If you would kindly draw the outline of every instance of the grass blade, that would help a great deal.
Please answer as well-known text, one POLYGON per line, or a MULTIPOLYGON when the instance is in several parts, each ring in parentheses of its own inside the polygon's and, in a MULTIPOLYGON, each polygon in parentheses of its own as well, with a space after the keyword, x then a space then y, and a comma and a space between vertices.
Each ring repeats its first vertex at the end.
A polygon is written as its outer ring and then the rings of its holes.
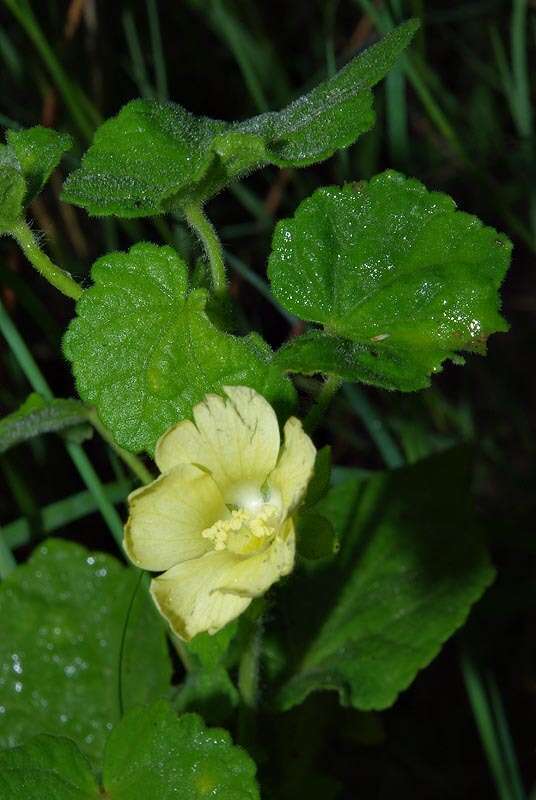
MULTIPOLYGON (((81 445, 66 441, 65 446, 79 473, 93 497, 117 544, 121 547, 123 536, 123 527, 120 517, 112 504, 107 498, 103 485, 93 467, 81 445)), ((41 394, 46 398, 52 398, 53 395, 45 379, 22 338, 0 301, 0 331, 8 343, 17 361, 33 389, 41 394)))
POLYGON ((64 100, 74 120, 84 137, 89 140, 96 125, 100 123, 100 116, 91 102, 77 85, 73 84, 65 72, 42 31, 28 1, 29 0, 2 0, 16 18, 33 43, 64 100))
POLYGON ((168 91, 167 72, 163 50, 159 18, 156 0, 146 0, 153 60, 155 75, 157 95, 159 100, 164 101, 168 99, 168 91))
MULTIPOLYGON (((64 499, 50 504, 41 510, 41 519, 38 533, 46 535, 99 510, 94 497, 90 491, 80 491, 64 499)), ((3 526, 3 535, 6 545, 12 550, 30 542, 32 538, 32 524, 25 516, 3 526)), ((126 479, 103 485, 104 491, 109 502, 113 504, 117 504, 125 499, 129 491, 133 488, 133 484, 126 479)))
POLYGON ((466 648, 461 651, 460 664, 469 700, 485 754, 494 779, 499 800, 514 800, 515 795, 512 791, 496 730, 490 705, 481 675, 472 657, 466 648))

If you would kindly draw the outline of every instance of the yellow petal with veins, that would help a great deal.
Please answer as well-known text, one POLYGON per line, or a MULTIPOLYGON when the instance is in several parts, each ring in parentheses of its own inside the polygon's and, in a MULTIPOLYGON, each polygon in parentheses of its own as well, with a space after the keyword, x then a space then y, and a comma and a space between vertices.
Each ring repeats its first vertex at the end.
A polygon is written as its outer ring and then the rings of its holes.
POLYGON ((316 450, 309 436, 304 431, 301 423, 296 417, 291 417, 286 423, 284 429, 284 441, 277 465, 268 478, 268 485, 276 487, 281 493, 285 515, 292 513, 304 496, 309 482, 313 474, 316 455, 316 450))
POLYGON ((280 577, 290 572, 294 562, 295 539, 293 526, 291 522, 286 538, 277 538, 268 549, 260 555, 243 558, 225 550, 210 552, 195 560, 177 565, 151 582, 151 594, 161 614, 167 619, 173 630, 180 638, 188 640, 200 632, 214 633, 245 610, 253 598, 262 594, 280 577))
POLYGON ((201 535, 203 530, 210 527, 227 512, 220 492, 211 476, 192 465, 184 464, 176 467, 147 486, 137 490, 129 496, 129 518, 125 527, 124 546, 128 556, 136 565, 148 570, 160 571, 168 569, 178 563, 197 558, 212 548, 201 535))
POLYGON ((195 406, 193 412, 195 424, 189 421, 180 422, 163 435, 157 443, 155 461, 163 473, 179 463, 193 463, 209 470, 222 491, 228 486, 246 481, 262 484, 276 464, 280 443, 279 429, 276 415, 269 403, 255 391, 247 387, 225 387, 226 398, 215 395, 208 395, 203 402, 195 406))
POLYGON ((175 566, 151 582, 151 593, 159 611, 168 621, 172 629, 181 639, 188 640, 201 632, 215 633, 245 610, 251 601, 250 597, 218 591, 218 587, 235 564, 237 557, 227 551, 212 551, 195 560, 175 566))

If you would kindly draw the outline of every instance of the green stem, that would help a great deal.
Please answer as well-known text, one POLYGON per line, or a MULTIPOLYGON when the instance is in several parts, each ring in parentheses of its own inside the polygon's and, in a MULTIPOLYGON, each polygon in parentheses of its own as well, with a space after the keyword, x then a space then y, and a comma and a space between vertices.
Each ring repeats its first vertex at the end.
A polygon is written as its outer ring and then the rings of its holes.
POLYGON ((239 666, 238 679, 238 686, 243 704, 248 709, 253 710, 257 707, 259 687, 259 662, 261 653, 263 621, 262 616, 252 624, 252 630, 242 655, 239 666))
POLYGON ((324 415, 334 396, 338 392, 341 387, 343 382, 341 378, 331 374, 325 381, 320 391, 312 408, 311 408, 304 421, 304 428, 309 434, 313 433, 324 415))
POLYGON ((89 418, 93 426, 99 434, 112 448, 140 481, 143 484, 147 485, 153 481, 154 477, 141 460, 134 454, 124 449, 115 442, 111 433, 102 423, 95 409, 91 409, 89 413, 89 418))
POLYGON ((187 222, 196 233, 204 247, 210 264, 212 278, 213 290, 216 295, 223 296, 227 293, 227 283, 225 266, 222 245, 212 224, 207 217, 200 205, 190 205, 185 208, 184 212, 187 222))
POLYGON ((21 219, 11 228, 10 233, 16 240, 29 261, 46 280, 63 294, 75 300, 81 297, 83 290, 69 274, 54 264, 39 246, 34 235, 26 221, 21 219))
MULTIPOLYGON (((65 442, 65 446, 68 452, 85 484, 90 491, 117 544, 121 547, 123 536, 123 529, 121 518, 108 498, 103 485, 81 446, 70 442, 65 442)), ((53 395, 49 386, 27 347, 0 300, 0 331, 8 343, 18 363, 33 389, 48 399, 52 399, 53 395)))
POLYGON ((2 531, 0 530, 0 579, 4 580, 16 567, 16 561, 11 551, 4 538, 2 531))
POLYGON ((171 633, 171 640, 176 652, 180 659, 186 672, 190 672, 193 668, 192 659, 184 642, 177 636, 173 633, 171 633))

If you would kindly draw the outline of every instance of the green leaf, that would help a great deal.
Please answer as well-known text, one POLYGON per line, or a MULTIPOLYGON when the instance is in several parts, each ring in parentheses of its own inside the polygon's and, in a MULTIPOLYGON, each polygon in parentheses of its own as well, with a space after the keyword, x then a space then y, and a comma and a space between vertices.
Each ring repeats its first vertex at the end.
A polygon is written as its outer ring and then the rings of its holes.
POLYGON ((52 538, 36 549, 27 563, 14 571, 0 586, 0 746, 13 747, 34 733, 65 735, 75 740, 86 755, 94 759, 99 758, 108 733, 121 714, 120 693, 124 709, 165 696, 169 690, 170 666, 163 626, 139 580, 139 572, 122 567, 114 558, 104 554, 92 553, 77 545, 52 538))
POLYGON ((26 189, 25 181, 21 173, 20 165, 12 149, 4 145, 0 145, 0 235, 9 231, 23 213, 23 201, 26 189))
POLYGON ((165 797, 177 796, 184 800, 202 800, 209 797, 219 800, 260 800, 255 776, 256 766, 245 751, 233 745, 229 734, 224 730, 206 727, 199 716, 192 714, 176 715, 168 703, 158 702, 152 706, 133 709, 119 722, 110 735, 106 745, 103 764, 98 764, 103 776, 103 787, 99 787, 86 759, 70 739, 43 735, 32 738, 22 746, 0 752, 0 797, 11 800, 94 800, 107 796, 116 800, 160 800, 165 797))
POLYGON ((83 158, 81 168, 72 173, 65 183, 62 200, 81 206, 94 215, 114 214, 124 217, 137 217, 163 213, 176 195, 202 180, 215 157, 214 148, 215 137, 228 127, 226 123, 192 115, 177 104, 135 100, 123 107, 117 116, 105 122, 96 132, 93 144, 83 158))
POLYGON ((98 260, 91 271, 95 286, 86 290, 77 305, 77 317, 71 324, 64 340, 65 353, 72 362, 78 390, 84 400, 96 405, 100 416, 120 445, 133 451, 153 450, 158 437, 172 424, 190 415, 192 407, 209 392, 220 392, 224 385, 246 385, 255 389, 276 405, 286 410, 294 403, 295 393, 290 382, 272 362, 272 354, 268 346, 256 335, 241 338, 222 332, 213 325, 205 310, 207 295, 203 290, 196 290, 187 295, 187 271, 185 263, 171 248, 142 243, 134 246, 128 253, 113 253, 98 260))
POLYGON ((335 75, 292 103, 281 112, 270 112, 237 125, 237 131, 253 134, 263 141, 266 149, 268 162, 283 167, 302 167, 322 161, 331 156, 338 150, 353 144, 358 137, 373 127, 375 119, 371 89, 387 75, 403 51, 407 48, 419 26, 418 20, 412 19, 387 34, 380 42, 358 55, 335 75))
POLYGON ((299 555, 308 560, 315 560, 327 558, 333 556, 338 550, 339 546, 335 530, 329 519, 324 516, 313 511, 305 511, 298 516, 297 533, 297 548, 299 555))
POLYGON ((195 657, 196 661, 203 667, 211 669, 220 665, 225 658, 231 643, 237 632, 238 628, 238 620, 233 620, 212 636, 205 632, 197 635, 189 642, 185 646, 189 654, 195 657))
POLYGON ((316 504, 327 492, 330 484, 332 460, 331 455, 331 446, 325 446, 318 450, 316 455, 313 476, 308 486, 303 505, 308 508, 316 504))
POLYGON ((341 550, 330 566, 292 579, 282 600, 287 628, 292 632, 292 645, 286 649, 293 657, 293 665, 276 698, 280 708, 287 709, 303 701, 313 690, 337 689, 342 703, 363 710, 388 708, 421 670, 435 657, 445 641, 463 624, 473 603, 480 597, 495 575, 472 516, 468 491, 471 478, 465 452, 453 451, 433 457, 410 467, 364 479, 354 478, 332 489, 317 509, 334 524, 341 541, 341 550))
POLYGON ((455 210, 454 201, 444 194, 429 191, 420 183, 388 170, 365 183, 320 189, 300 205, 293 218, 280 221, 275 232, 268 270, 275 297, 289 312, 325 326, 325 332, 312 332, 293 340, 277 354, 276 361, 284 369, 306 373, 323 372, 392 389, 415 390, 429 385, 429 375, 440 370, 444 359, 458 360, 457 351, 484 353, 489 334, 508 329, 500 313, 499 288, 510 262, 511 245, 508 239, 472 216, 455 210))
POLYGON ((173 702, 174 708, 179 712, 189 711, 198 713, 210 724, 221 724, 229 718, 239 702, 239 694, 226 669, 220 666, 209 668, 194 669, 186 674, 185 680, 173 702))
POLYGON ((24 199, 24 206, 28 205, 34 197, 40 193, 53 171, 58 165, 64 153, 72 147, 72 139, 68 134, 60 133, 52 129, 40 126, 36 126, 31 128, 17 131, 11 130, 7 131, 7 142, 15 154, 26 182, 26 191, 24 199))
POLYGON ((168 704, 161 702, 149 708, 132 710, 111 733, 106 749, 104 772, 105 789, 113 800, 148 800, 176 796, 184 800, 201 800, 208 797, 218 800, 258 800, 259 794, 255 778, 255 765, 245 751, 233 745, 228 732, 218 729, 207 729, 198 715, 188 714, 177 717, 168 704))
POLYGON ((81 402, 73 399, 58 399, 48 400, 36 393, 32 393, 18 410, 0 420, 0 453, 18 444, 42 433, 56 432, 79 425, 87 421, 87 411, 81 402))
POLYGON ((128 104, 113 118, 100 127, 78 170, 71 174, 65 184, 63 200, 82 206, 92 215, 116 214, 127 218, 158 214, 204 201, 237 178, 267 164, 282 166, 305 166, 328 158, 337 150, 351 144, 374 124, 372 87, 384 77, 410 42, 418 26, 417 20, 411 20, 386 36, 382 41, 356 57, 337 74, 279 112, 272 112, 238 123, 230 123, 194 116, 177 104, 137 100, 128 104))
POLYGON ((26 207, 36 195, 40 192, 65 151, 71 147, 72 141, 69 136, 40 126, 18 131, 7 131, 7 145, 0 144, 0 234, 8 233, 23 214, 26 207))
POLYGON ((0 797, 6 800, 63 800, 98 800, 101 796, 94 776, 86 759, 70 739, 42 735, 30 739, 25 745, 0 752, 0 797))

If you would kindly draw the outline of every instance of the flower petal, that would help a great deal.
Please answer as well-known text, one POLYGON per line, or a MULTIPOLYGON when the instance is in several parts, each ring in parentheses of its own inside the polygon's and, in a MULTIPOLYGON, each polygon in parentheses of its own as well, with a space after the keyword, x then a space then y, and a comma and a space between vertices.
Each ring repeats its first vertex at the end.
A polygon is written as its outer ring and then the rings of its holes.
POLYGON ((294 563, 295 537, 293 523, 289 521, 286 527, 286 536, 277 538, 267 550, 257 556, 243 558, 226 551, 212 551, 197 559, 175 566, 151 582, 151 593, 160 612, 169 622, 173 630, 180 638, 187 640, 201 632, 215 633, 247 608, 253 598, 263 593, 280 577, 290 572, 294 563))
POLYGON ((228 592, 252 598, 262 595, 273 583, 291 572, 294 565, 295 555, 295 532, 292 520, 287 520, 284 527, 284 535, 277 536, 269 547, 258 555, 243 559, 236 563, 223 578, 219 587, 221 592, 228 592))
POLYGON ((280 444, 280 434, 276 415, 269 403, 258 393, 247 387, 224 387, 227 398, 208 394, 204 401, 195 406, 193 412, 195 425, 189 421, 180 422, 161 437, 156 448, 156 463, 163 473, 179 463, 197 463, 210 471, 218 485, 224 490, 226 486, 246 481, 262 484, 276 465, 280 444))
POLYGON ((303 498, 309 482, 313 474, 316 455, 316 449, 310 437, 304 432, 301 422, 296 417, 290 417, 286 423, 284 429, 284 442, 277 465, 267 480, 269 485, 277 487, 282 495, 284 509, 287 514, 292 512, 303 498))
POLYGON ((130 559, 144 569, 159 571, 168 569, 178 563, 197 558, 212 548, 211 544, 201 536, 201 532, 215 523, 226 511, 221 494, 210 475, 192 465, 184 464, 176 467, 147 486, 137 490, 129 496, 130 515, 125 528, 124 547, 130 559))
POLYGON ((175 566, 151 582, 151 593, 159 611, 168 621, 172 629, 181 639, 188 640, 201 632, 215 633, 244 611, 251 602, 251 598, 235 594, 218 591, 218 587, 236 563, 237 557, 226 551, 213 551, 197 559, 175 566))

